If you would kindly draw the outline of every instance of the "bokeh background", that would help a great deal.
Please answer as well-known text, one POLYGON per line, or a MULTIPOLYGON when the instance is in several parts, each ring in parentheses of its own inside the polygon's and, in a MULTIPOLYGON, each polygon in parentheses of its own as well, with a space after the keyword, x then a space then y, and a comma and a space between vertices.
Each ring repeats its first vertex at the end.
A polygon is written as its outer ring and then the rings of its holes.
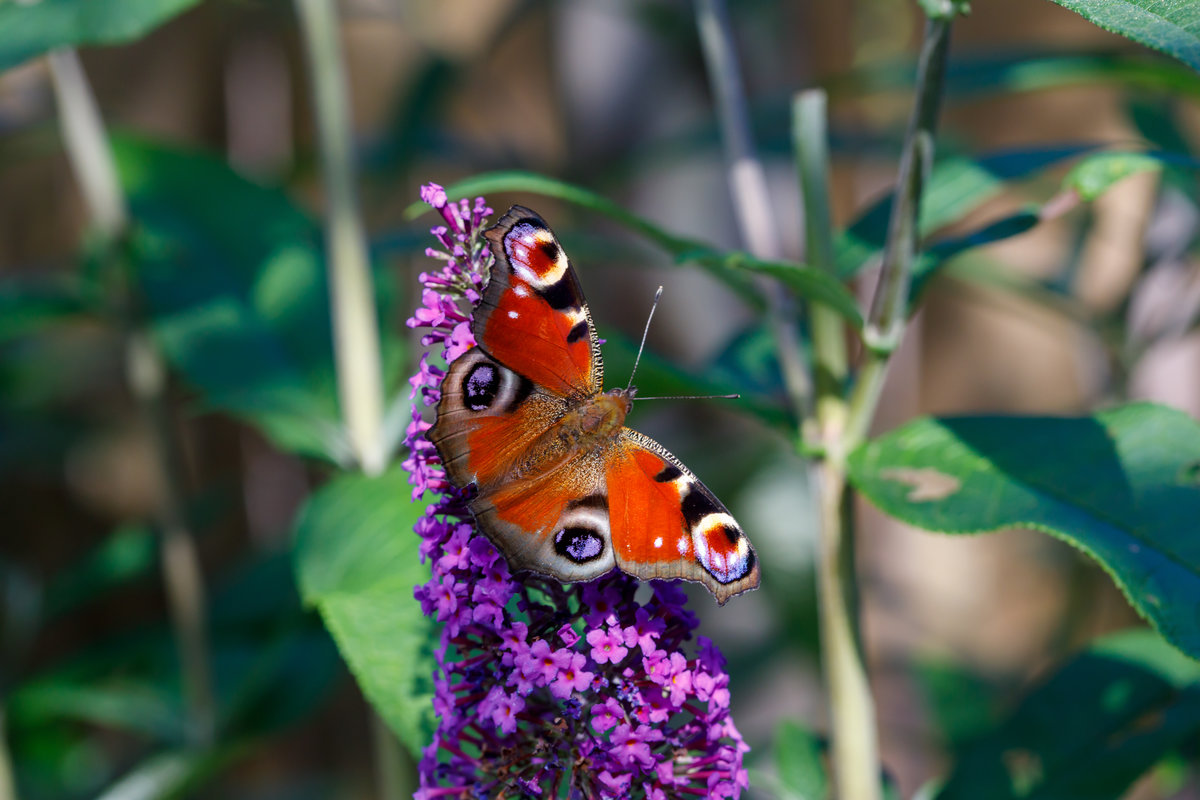
MULTIPOLYGON (((404 338, 430 220, 404 216, 422 182, 452 183, 484 170, 526 168, 587 186, 676 232, 728 247, 739 247, 718 131, 690 3, 672 0, 573 0, 566 2, 352 0, 341 4, 364 212, 393 307, 387 335, 404 338)), ((0 340, 0 600, 5 636, 0 675, 10 747, 28 798, 94 796, 170 740, 180 700, 171 672, 167 609, 151 524, 163 487, 146 426, 126 386, 120 338, 102 325, 75 325, 44 335, 0 340)), ((958 262, 932 288, 892 369, 875 428, 882 431, 923 412, 1077 412, 1120 399, 1151 398, 1200 416, 1200 339, 1194 331, 1200 276, 1190 252, 1200 219, 1194 187, 1150 172, 1127 178, 1098 200, 958 262), (999 288, 983 274, 1016 276, 1053 294, 999 288)), ((884 762, 906 797, 944 769, 954 745, 999 716, 1040 672, 1097 633, 1136 624, 1136 617, 1096 567, 1040 534, 948 539, 904 528, 863 506, 859 519, 865 636, 878 699, 884 762)), ((198 403, 185 380, 171 383, 171 423, 181 442, 215 640, 229 646, 214 669, 244 675, 281 625, 304 632, 283 698, 242 709, 265 720, 245 747, 217 764, 193 792, 213 798, 363 798, 377 796, 368 707, 314 616, 299 607, 288 561, 289 533, 297 506, 329 474, 323 467, 280 451, 253 429, 198 403)), ((292 5, 280 2, 208 0, 136 43, 81 53, 111 128, 214 153, 253 181, 280 186, 316 214, 322 207, 305 73, 292 5)), ((765 562, 762 589, 718 609, 702 591, 694 597, 704 627, 730 657, 736 720, 758 757, 769 755, 772 733, 783 718, 828 730, 816 654, 812 513, 800 463, 781 435, 724 404, 679 401, 638 406, 631 423, 668 445, 722 497, 742 522, 765 562)), ((788 257, 803 257, 801 213, 787 114, 794 91, 819 84, 830 91, 835 223, 846 225, 893 182, 923 15, 915 2, 742 1, 731 5, 757 136, 788 257)), ((939 156, 1029 152, 1089 143, 1197 147, 1200 122, 1194 103, 1097 67, 1072 70, 1060 56, 1113 65, 1154 59, 1046 0, 979 0, 955 28, 939 156)), ((498 214, 514 201, 531 205, 555 227, 575 262, 601 330, 637 337, 656 285, 667 287, 649 342, 654 353, 686 368, 709 365, 755 324, 752 310, 699 269, 682 269, 611 223, 534 195, 489 196, 498 214)), ((77 269, 87 215, 61 146, 45 63, 37 60, 0 75, 0 279, 48 280, 77 269)), ((1014 182, 944 233, 953 234, 1056 195, 1065 164, 1014 182)), ((1186 777, 1168 780, 1158 771, 1133 790, 1136 797, 1200 796, 1186 777)))

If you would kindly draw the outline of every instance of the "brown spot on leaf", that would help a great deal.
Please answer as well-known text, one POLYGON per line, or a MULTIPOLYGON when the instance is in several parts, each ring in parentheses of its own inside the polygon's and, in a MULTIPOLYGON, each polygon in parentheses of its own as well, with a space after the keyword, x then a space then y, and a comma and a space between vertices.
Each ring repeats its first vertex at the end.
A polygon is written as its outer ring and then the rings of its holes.
POLYGON ((902 483, 911 487, 907 497, 910 502, 926 502, 942 500, 957 492, 962 484, 959 479, 932 468, 894 468, 885 470, 880 473, 881 478, 902 483))

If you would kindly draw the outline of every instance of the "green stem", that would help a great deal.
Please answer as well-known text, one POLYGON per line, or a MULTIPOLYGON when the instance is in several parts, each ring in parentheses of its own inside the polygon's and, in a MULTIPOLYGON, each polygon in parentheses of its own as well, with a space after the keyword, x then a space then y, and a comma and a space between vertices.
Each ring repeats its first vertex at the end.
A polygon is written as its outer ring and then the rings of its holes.
MULTIPOLYGON (((762 164, 755 151, 745 96, 728 15, 724 0, 696 0, 696 12, 699 36, 716 102, 729 171, 729 181, 736 217, 744 244, 753 255, 763 260, 778 260, 781 256, 781 246, 762 164)), ((758 275, 754 282, 766 301, 768 321, 776 347, 789 401, 798 421, 811 415, 812 389, 789 294, 775 281, 758 275)))
MULTIPOLYGON (((832 736, 831 758, 839 798, 878 800, 880 793, 877 724, 859 627, 857 574, 854 555, 853 499, 846 478, 842 440, 847 413, 844 391, 848 360, 843 321, 833 310, 814 302, 811 313, 811 331, 816 364, 817 420, 820 440, 826 444, 825 457, 813 468, 819 499, 819 540, 817 574, 822 666, 828 690, 832 736)), ((835 275, 828 181, 829 164, 825 93, 819 89, 800 93, 793 104, 793 138, 804 206, 808 263, 835 275)))
MULTIPOLYGON (((800 93, 794 98, 792 120, 793 143, 803 204, 807 264, 836 277, 834 259, 833 227, 829 193, 829 159, 827 125, 827 97, 823 89, 811 89, 800 93)), ((823 304, 814 303, 811 310, 810 327, 814 351, 817 404, 816 411, 823 439, 840 433, 844 406, 841 397, 848 370, 848 361, 844 321, 838 313, 823 304)))
POLYGON ((379 715, 373 713, 371 721, 372 743, 374 751, 377 781, 382 788, 381 800, 402 800, 407 797, 411 797, 411 791, 406 788, 414 783, 412 760, 395 735, 379 715))
MULTIPOLYGON (((199 556, 187 523, 182 460, 172 428, 165 365, 146 328, 131 316, 129 297, 117 297, 114 304, 121 309, 126 326, 126 361, 129 385, 153 438, 159 473, 163 476, 163 494, 156 513, 163 538, 163 575, 180 658, 183 684, 189 710, 189 739, 198 746, 211 743, 215 726, 215 709, 205 615, 205 597, 199 556)), ((122 244, 128 229, 129 214, 98 107, 77 55, 74 50, 58 50, 49 54, 51 75, 60 113, 64 143, 94 226, 101 236, 108 258, 117 265, 123 261, 122 244)))
POLYGON ((343 64, 335 6, 332 0, 295 0, 309 66, 324 186, 327 194, 326 235, 334 345, 340 402, 351 445, 362 470, 369 475, 379 474, 386 467, 386 454, 382 435, 383 399, 380 341, 365 232, 356 192, 346 77, 343 64))
POLYGON ((866 438, 881 392, 888 362, 902 338, 906 322, 912 268, 918 248, 918 221, 923 187, 933 160, 936 125, 944 81, 953 14, 928 19, 918 66, 915 104, 904 144, 879 281, 864 332, 866 355, 851 396, 843 452, 848 453, 866 438))
MULTIPOLYGON (((348 103, 348 87, 340 44, 336 8, 332 0, 295 0, 309 67, 313 104, 319 136, 319 152, 327 200, 326 223, 327 251, 335 359, 341 406, 352 449, 364 474, 377 475, 386 468, 388 453, 383 427, 384 396, 379 333, 365 231, 357 198, 348 103)), ((376 714, 372 716, 372 736, 381 798, 396 800, 406 794, 406 780, 401 766, 407 757, 396 738, 376 714)))
POLYGON ((5 709, 3 703, 0 701, 0 800, 14 800, 18 798, 10 750, 8 744, 5 709))

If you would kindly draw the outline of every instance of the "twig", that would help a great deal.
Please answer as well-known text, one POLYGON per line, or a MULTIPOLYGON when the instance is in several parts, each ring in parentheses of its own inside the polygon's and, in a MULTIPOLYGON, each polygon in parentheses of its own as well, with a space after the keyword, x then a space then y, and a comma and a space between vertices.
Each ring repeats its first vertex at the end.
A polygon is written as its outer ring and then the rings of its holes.
POLYGON ((331 0, 295 0, 308 62, 318 134, 321 166, 327 198, 326 225, 328 267, 336 367, 342 412, 353 450, 364 472, 371 475, 379 474, 387 464, 382 435, 383 395, 379 333, 365 234, 355 187, 353 158, 346 83, 335 8, 331 0))
POLYGON ((12 765, 11 755, 8 745, 5 711, 4 706, 0 702, 0 800, 17 800, 16 785, 12 765))
MULTIPOLYGON (((383 386, 379 334, 365 232, 356 192, 346 81, 335 6, 332 0, 295 0, 309 66, 312 96, 319 137, 319 150, 327 199, 326 222, 327 252, 335 358, 341 407, 353 451, 364 474, 379 475, 386 467, 388 455, 383 426, 383 386)), ((405 795, 407 755, 388 726, 373 711, 371 725, 377 779, 383 800, 399 800, 405 795)))
MULTIPOLYGON (((856 800, 875 800, 880 797, 879 764, 875 710, 859 628, 857 574, 854 556, 853 496, 846 482, 843 439, 847 411, 843 388, 847 371, 845 332, 841 318, 831 309, 813 303, 811 327, 816 366, 817 418, 820 440, 825 443, 824 457, 814 466, 820 516, 817 573, 822 665, 828 688, 832 736, 831 758, 838 797, 856 800)), ((808 264, 834 275, 834 262, 828 180, 829 165, 825 93, 819 89, 800 93, 793 104, 793 138, 804 205, 808 264)))
POLYGON ((847 453, 865 438, 878 401, 890 356, 901 340, 905 326, 912 268, 918 246, 918 221, 923 187, 933 161, 935 132, 947 61, 953 12, 927 19, 918 66, 915 104, 904 144, 879 281, 864 332, 864 342, 867 347, 866 360, 857 380, 850 402, 846 441, 847 453))
MULTIPOLYGON (((750 127, 743 86, 724 0, 696 0, 696 13, 700 40, 716 102, 726 153, 733 204, 742 239, 749 251, 758 258, 768 260, 781 258, 781 247, 762 165, 756 153, 750 127)), ((777 349, 785 386, 793 412, 799 421, 809 418, 812 407, 812 387, 792 309, 791 299, 777 282, 761 276, 754 280, 767 305, 768 320, 777 349)))
MULTIPOLYGON (((205 614, 206 603, 199 556, 187 523, 182 461, 172 428, 165 365, 148 332, 133 315, 128 297, 114 298, 126 325, 126 364, 130 388, 150 429, 159 469, 163 479, 163 493, 157 513, 163 541, 163 564, 164 580, 181 663, 182 678, 189 711, 188 738, 195 745, 211 744, 215 725, 215 711, 205 614)), ((67 154, 81 187, 90 216, 109 258, 119 266, 123 260, 122 242, 127 233, 129 217, 101 117, 91 89, 75 50, 52 51, 49 60, 67 154)))

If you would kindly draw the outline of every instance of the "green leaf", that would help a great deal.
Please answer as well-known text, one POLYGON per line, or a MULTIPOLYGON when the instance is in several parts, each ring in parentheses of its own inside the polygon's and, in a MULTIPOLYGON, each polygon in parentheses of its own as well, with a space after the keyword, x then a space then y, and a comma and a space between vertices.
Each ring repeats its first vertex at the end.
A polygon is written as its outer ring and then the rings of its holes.
POLYGON ((141 230, 136 250, 136 277, 158 340, 169 361, 202 393, 203 403, 255 424, 284 449, 343 462, 350 456, 338 414, 326 282, 317 226, 279 191, 245 181, 218 157, 118 138, 113 145, 120 174, 141 230))
POLYGON ((1134 607, 1173 644, 1194 657, 1200 657, 1200 549, 1195 530, 1200 514, 1200 424, 1178 411, 1151 404, 1132 404, 1085 417, 976 417, 919 419, 858 448, 848 461, 852 481, 879 509, 911 525, 948 533, 976 533, 1014 527, 1036 529, 1061 538, 1095 559, 1108 571, 1134 607))
POLYGON ((112 679, 91 682, 69 674, 52 674, 21 685, 11 696, 9 710, 15 721, 24 726, 60 724, 64 721, 81 722, 150 736, 163 740, 174 740, 184 734, 180 710, 173 696, 165 689, 148 680, 112 679))
MULTIPOLYGON (((977 160, 956 156, 938 161, 934 166, 922 198, 919 231, 923 237, 961 218, 1005 191, 1006 182, 1023 178, 1091 150, 1088 146, 1059 146, 1055 147, 997 153, 977 160)), ((860 215, 835 241, 835 262, 838 276, 844 279, 852 278, 879 257, 886 238, 891 209, 892 195, 888 194, 860 215)))
POLYGON ((247 754, 255 747, 255 743, 237 741, 210 748, 173 751, 153 755, 137 765, 100 795, 96 800, 159 800, 192 796, 201 785, 215 777, 225 767, 247 754))
POLYGON ((1141 630, 1112 635, 1099 640, 1032 691, 998 729, 963 750, 937 800, 1058 800, 1107 800, 1122 797, 1132 782, 1170 752, 1200 734, 1200 665, 1182 655, 1149 631, 1141 630))
POLYGON ((1082 200, 1089 202, 1093 201, 1119 181, 1134 174, 1149 171, 1161 171, 1163 166, 1162 157, 1149 153, 1112 151, 1094 154, 1083 159, 1068 172, 1063 181, 1063 188, 1076 191, 1082 200))
POLYGON ((23 336, 41 332, 44 328, 65 322, 83 319, 89 310, 80 293, 78 286, 71 282, 42 280, 30 281, 10 278, 0 283, 0 342, 23 336))
POLYGON ((111 45, 133 41, 196 4, 199 0, 42 0, 33 3, 9 1, 0 3, 0 72, 56 48, 89 45, 111 45))
POLYGON ((1192 0, 1051 0, 1057 4, 1073 11, 1100 27, 1171 56, 1200 72, 1200 6, 1192 0))
POLYGON ((789 288, 799 296, 824 303, 838 313, 856 328, 862 328, 863 322, 856 299, 840 282, 818 269, 793 262, 761 260, 742 252, 705 251, 681 256, 681 260, 693 260, 699 263, 717 266, 727 270, 740 270, 770 276, 789 288))
MULTIPOLYGON (((734 408, 749 411, 770 424, 784 426, 791 424, 791 416, 780 401, 781 391, 756 391, 758 387, 734 380, 731 369, 710 369, 700 373, 687 370, 647 349, 642 355, 634 381, 641 395, 648 397, 686 397, 733 394, 740 394, 738 399, 721 400, 713 402, 732 403, 734 408)), ((613 376, 621 376, 620 381, 632 371, 639 343, 613 330, 603 329, 600 334, 605 341, 604 352, 606 373, 613 376)), ((772 351, 765 356, 775 365, 772 351)))
POLYGON ((158 548, 156 535, 148 528, 141 526, 126 526, 117 530, 84 557, 55 575, 47 587, 45 612, 48 617, 62 616, 111 588, 146 574, 155 566, 158 548))
POLYGON ((821 741, 808 729, 791 720, 783 720, 776 729, 774 752, 775 763, 780 785, 780 796, 788 800, 824 800, 828 796, 829 782, 822 756, 823 748, 821 741))
MULTIPOLYGON (((574 185, 533 173, 521 171, 506 171, 483 174, 460 182, 446 189, 451 199, 500 192, 531 192, 569 202, 606 216, 642 235, 667 252, 679 263, 696 262, 751 302, 760 302, 759 296, 746 280, 745 272, 764 274, 781 281, 800 296, 827 304, 857 327, 861 327, 862 319, 854 296, 836 279, 817 269, 795 262, 761 260, 743 252, 721 250, 699 241, 675 235, 598 194, 574 185)), ((422 204, 413 204, 406 213, 413 217, 428 208, 422 204)))
POLYGON ((433 727, 431 697, 434 639, 433 629, 413 595, 413 588, 429 579, 429 570, 419 562, 419 538, 413 529, 426 505, 412 501, 406 472, 396 469, 380 476, 345 475, 326 485, 311 497, 299 514, 295 531, 295 566, 303 600, 317 607, 366 697, 416 757, 429 740, 433 727))

